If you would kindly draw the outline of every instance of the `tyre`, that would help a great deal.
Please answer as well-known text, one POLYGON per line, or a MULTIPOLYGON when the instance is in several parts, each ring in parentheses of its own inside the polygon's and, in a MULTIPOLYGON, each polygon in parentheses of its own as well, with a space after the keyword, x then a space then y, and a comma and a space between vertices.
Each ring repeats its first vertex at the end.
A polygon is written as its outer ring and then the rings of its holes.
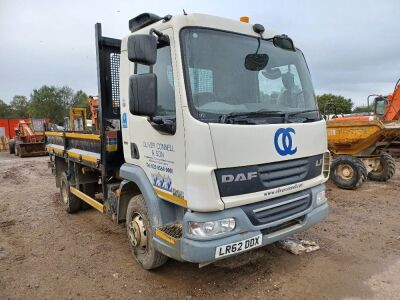
POLYGON ((129 244, 133 255, 138 262, 146 270, 157 268, 165 264, 168 258, 154 249, 152 239, 153 241, 153 234, 148 212, 143 195, 139 194, 131 198, 131 199, 128 205, 126 219, 126 226, 129 244))
POLYGON ((362 161, 358 158, 348 155, 339 155, 334 157, 331 165, 331 169, 330 176, 332 180, 339 188, 346 189, 356 189, 360 187, 367 178, 367 171, 365 166, 362 161))
POLYGON ((19 156, 19 152, 20 148, 18 144, 15 143, 14 148, 14 154, 15 156, 19 156))
POLYGON ((11 141, 10 139, 8 143, 9 149, 9 154, 14 154, 15 152, 15 142, 12 138, 11 141))
POLYGON ((379 181, 386 181, 393 177, 395 173, 396 167, 394 158, 389 154, 387 153, 382 153, 380 157, 380 164, 379 168, 375 171, 372 171, 368 173, 368 177, 370 180, 379 181))
POLYGON ((65 210, 69 213, 73 213, 78 211, 81 207, 81 200, 70 192, 70 186, 66 172, 61 173, 60 184, 60 191, 62 203, 64 207, 65 210))

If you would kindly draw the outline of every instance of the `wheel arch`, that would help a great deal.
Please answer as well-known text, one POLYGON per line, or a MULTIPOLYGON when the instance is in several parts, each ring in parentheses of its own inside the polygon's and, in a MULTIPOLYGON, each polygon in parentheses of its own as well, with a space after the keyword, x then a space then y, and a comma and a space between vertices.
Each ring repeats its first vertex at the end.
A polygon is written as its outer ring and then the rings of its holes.
POLYGON ((128 205, 131 198, 136 195, 141 194, 141 190, 135 182, 126 180, 123 180, 120 185, 120 195, 118 203, 117 212, 117 222, 119 223, 123 222, 126 218, 126 214, 128 205))
POLYGON ((126 220, 126 212, 130 199, 137 194, 142 194, 145 200, 148 211, 150 215, 150 219, 152 223, 152 227, 155 228, 176 220, 178 212, 183 210, 181 207, 162 200, 157 196, 151 183, 143 169, 136 165, 125 163, 120 167, 120 176, 124 179, 120 185, 120 195, 117 210, 117 222, 120 223, 126 220))

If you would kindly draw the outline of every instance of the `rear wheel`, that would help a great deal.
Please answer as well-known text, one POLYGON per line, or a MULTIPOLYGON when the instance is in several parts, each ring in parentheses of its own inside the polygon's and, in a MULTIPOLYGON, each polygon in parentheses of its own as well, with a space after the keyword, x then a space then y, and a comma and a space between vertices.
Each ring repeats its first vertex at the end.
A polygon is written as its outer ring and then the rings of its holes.
POLYGON ((333 182, 339 187, 345 189, 356 189, 360 187, 363 183, 367 177, 367 171, 365 166, 361 160, 355 157, 348 155, 337 155, 333 160, 331 165, 331 169, 330 176, 333 182))
POLYGON ((15 141, 11 139, 12 140, 9 140, 8 144, 9 148, 9 152, 10 154, 14 154, 15 152, 15 141))
POLYGON ((133 255, 137 261, 141 264, 144 269, 154 269, 165 264, 168 258, 154 249, 152 239, 153 241, 153 235, 150 220, 148 214, 148 212, 143 195, 139 194, 131 198, 127 209, 126 226, 129 244, 133 255))
POLYGON ((396 167, 394 158, 389 154, 387 153, 382 153, 380 157, 380 165, 376 171, 372 171, 368 173, 368 177, 370 180, 379 181, 386 181, 390 179, 395 173, 396 167))
POLYGON ((70 192, 70 186, 66 172, 63 172, 60 179, 60 191, 62 203, 64 207, 64 208, 68 213, 72 213, 76 212, 80 209, 82 201, 77 197, 70 192))

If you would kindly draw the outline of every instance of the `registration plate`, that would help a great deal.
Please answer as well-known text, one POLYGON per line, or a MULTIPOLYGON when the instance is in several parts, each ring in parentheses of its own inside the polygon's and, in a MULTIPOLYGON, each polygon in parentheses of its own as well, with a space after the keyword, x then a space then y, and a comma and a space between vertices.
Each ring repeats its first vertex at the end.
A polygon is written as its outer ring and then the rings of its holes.
POLYGON ((262 236, 260 233, 260 235, 244 240, 237 242, 220 246, 216 248, 215 257, 215 258, 219 258, 225 256, 236 254, 250 249, 258 247, 262 245, 262 236))

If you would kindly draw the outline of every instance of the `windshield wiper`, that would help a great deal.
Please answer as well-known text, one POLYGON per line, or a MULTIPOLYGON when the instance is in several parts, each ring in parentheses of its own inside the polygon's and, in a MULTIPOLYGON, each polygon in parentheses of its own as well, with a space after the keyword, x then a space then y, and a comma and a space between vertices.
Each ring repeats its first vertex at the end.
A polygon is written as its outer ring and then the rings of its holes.
MULTIPOLYGON (((319 112, 319 109, 308 109, 310 110, 306 110, 294 112, 289 112, 285 114, 285 123, 288 123, 289 119, 289 117, 295 116, 302 113, 313 112, 319 112)), ((319 119, 315 118, 305 117, 301 117, 299 118, 304 118, 306 122, 311 121, 315 121, 319 119)))
POLYGON ((260 116, 258 115, 266 116, 270 116, 285 117, 285 113, 284 113, 280 111, 258 110, 259 111, 245 112, 234 112, 220 115, 219 120, 220 123, 227 123, 228 120, 233 119, 237 117, 241 117, 260 116))
POLYGON ((312 112, 318 111, 319 113, 319 109, 311 109, 307 110, 300 111, 292 112, 285 113, 289 116, 291 116, 303 113, 312 112))
MULTIPOLYGON (((276 117, 280 117, 284 118, 284 123, 289 123, 289 118, 293 116, 303 113, 320 111, 318 109, 314 109, 292 112, 275 111, 265 110, 263 109, 261 110, 250 112, 236 112, 225 114, 220 115, 219 120, 220 123, 226 123, 230 120, 240 117, 262 116, 276 117)), ((304 121, 315 121, 316 119, 317 118, 302 117, 300 117, 306 120, 304 121)))

